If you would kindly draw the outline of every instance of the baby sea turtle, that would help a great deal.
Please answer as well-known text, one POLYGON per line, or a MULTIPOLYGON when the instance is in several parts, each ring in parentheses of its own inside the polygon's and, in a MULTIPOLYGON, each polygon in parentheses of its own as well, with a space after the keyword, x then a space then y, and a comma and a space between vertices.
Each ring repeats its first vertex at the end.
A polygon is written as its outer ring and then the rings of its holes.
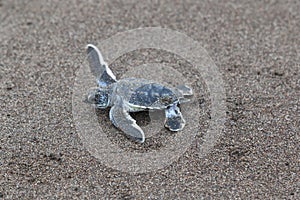
POLYGON ((96 77, 98 87, 91 89, 86 98, 85 102, 95 105, 98 109, 106 109, 107 107, 111 107, 109 115, 110 119, 114 125, 125 133, 130 138, 137 142, 143 143, 145 140, 145 136, 143 130, 137 125, 135 120, 131 117, 129 113, 147 110, 165 110, 165 127, 172 131, 181 131, 185 125, 185 121, 180 111, 179 104, 189 101, 188 97, 193 95, 192 89, 185 85, 181 85, 175 88, 170 88, 150 80, 134 78, 128 78, 117 80, 115 76, 110 69, 96 46, 89 44, 87 47, 87 56, 92 74, 96 77))

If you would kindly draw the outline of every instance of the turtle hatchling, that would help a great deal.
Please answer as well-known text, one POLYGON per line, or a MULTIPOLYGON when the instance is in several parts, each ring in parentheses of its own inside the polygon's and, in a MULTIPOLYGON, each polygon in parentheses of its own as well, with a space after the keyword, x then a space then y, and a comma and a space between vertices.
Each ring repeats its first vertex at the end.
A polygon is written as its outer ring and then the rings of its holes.
POLYGON ((185 121, 180 110, 179 105, 182 103, 188 102, 193 93, 192 89, 188 86, 182 85, 172 88, 150 80, 135 78, 125 78, 118 81, 104 60, 99 50, 96 46, 90 44, 86 46, 88 60, 92 74, 96 77, 97 87, 90 89, 86 97, 85 102, 95 105, 96 108, 105 109, 111 107, 109 114, 110 119, 114 125, 122 131, 131 139, 142 144, 145 140, 145 135, 142 129, 137 124, 135 120, 130 116, 129 112, 136 112, 148 110, 165 110, 165 127, 172 131, 179 131, 183 129, 185 125, 185 121))

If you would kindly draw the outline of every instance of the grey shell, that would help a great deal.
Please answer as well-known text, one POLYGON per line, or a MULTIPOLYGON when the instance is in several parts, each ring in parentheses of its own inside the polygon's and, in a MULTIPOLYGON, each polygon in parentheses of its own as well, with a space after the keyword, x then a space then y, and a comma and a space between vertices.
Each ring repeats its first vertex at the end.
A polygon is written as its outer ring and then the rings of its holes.
POLYGON ((160 84, 152 82, 147 80, 141 79, 130 78, 128 79, 122 79, 116 84, 115 89, 114 95, 118 95, 122 97, 124 101, 128 102, 132 106, 139 108, 160 109, 165 108, 170 105, 174 103, 178 102, 178 98, 171 89, 160 84))

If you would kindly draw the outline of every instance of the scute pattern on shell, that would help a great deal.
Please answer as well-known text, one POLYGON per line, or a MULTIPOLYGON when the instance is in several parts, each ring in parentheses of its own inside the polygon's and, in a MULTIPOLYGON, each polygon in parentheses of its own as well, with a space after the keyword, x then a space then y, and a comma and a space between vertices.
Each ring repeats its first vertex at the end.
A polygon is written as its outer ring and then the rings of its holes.
POLYGON ((129 102, 130 103, 137 106, 143 106, 149 108, 159 105, 162 106, 167 106, 177 101, 177 98, 175 94, 168 88, 159 84, 155 83, 149 83, 151 84, 146 84, 136 89, 136 91, 132 94, 130 99, 129 102))

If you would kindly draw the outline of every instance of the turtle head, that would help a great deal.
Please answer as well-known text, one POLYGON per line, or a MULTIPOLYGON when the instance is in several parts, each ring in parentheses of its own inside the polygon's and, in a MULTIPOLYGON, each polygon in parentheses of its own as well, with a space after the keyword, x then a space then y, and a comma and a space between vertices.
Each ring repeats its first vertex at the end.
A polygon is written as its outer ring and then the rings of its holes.
POLYGON ((87 96, 86 97, 85 102, 90 104, 95 105, 96 108, 105 109, 109 106, 110 102, 110 93, 109 89, 103 88, 94 88, 90 89, 87 96))

